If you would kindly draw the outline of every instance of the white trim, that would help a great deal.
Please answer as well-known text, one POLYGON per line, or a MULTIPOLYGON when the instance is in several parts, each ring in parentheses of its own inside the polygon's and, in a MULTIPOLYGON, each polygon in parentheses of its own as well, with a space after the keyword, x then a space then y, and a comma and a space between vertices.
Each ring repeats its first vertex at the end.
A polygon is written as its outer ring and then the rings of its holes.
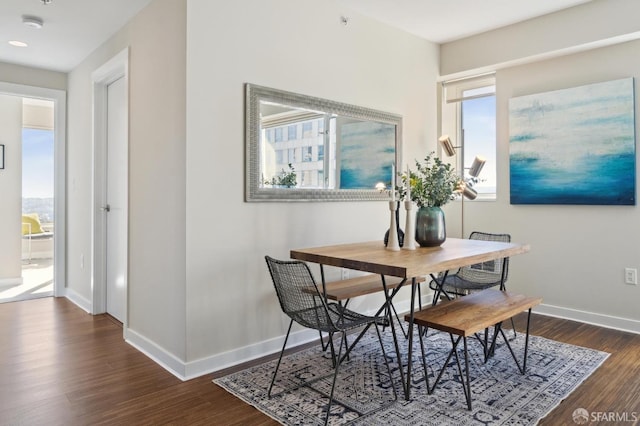
POLYGON ((50 100, 54 102, 54 191, 54 227, 56 234, 54 238, 54 279, 53 292, 56 297, 63 296, 66 285, 66 169, 66 91, 10 83, 0 82, 0 93, 24 97, 50 100))
MULTIPOLYGON (((93 180, 92 185, 93 191, 92 202, 92 243, 91 280, 92 296, 91 313, 97 314, 106 312, 106 287, 105 278, 106 274, 105 263, 106 220, 104 212, 100 208, 106 204, 106 139, 107 89, 108 85, 119 79, 124 77, 125 91, 125 102, 128 110, 129 98, 129 48, 127 47, 92 73, 93 93, 93 180)), ((123 334, 126 339, 126 331, 128 327, 128 296, 124 308, 123 334)), ((125 264, 125 288, 128 295, 128 264, 125 264)), ((126 213, 124 217, 128 240, 128 204, 125 208, 126 213)), ((127 159, 126 172, 128 183, 128 161, 127 159)), ((128 262, 128 255, 125 256, 126 262, 128 262)), ((128 200, 128 194, 124 197, 128 200)))
MULTIPOLYGON (((126 335, 126 341, 178 378, 185 381, 254 360, 281 351, 284 340, 284 335, 246 346, 190 362, 184 362, 158 345, 132 330, 128 329, 126 335)), ((543 304, 534 309, 534 313, 549 316, 635 333, 640 333, 640 321, 615 317, 543 304)), ((318 339, 318 332, 310 329, 303 329, 291 333, 287 345, 287 349, 308 343, 318 339)), ((410 298, 396 302, 395 306, 398 312, 408 312, 410 307, 410 298)), ((422 300, 426 303, 430 303, 434 293, 430 290, 422 294, 422 300)), ((372 311, 363 313, 371 315, 376 312, 372 311)))
POLYGON ((571 320, 617 330, 640 334, 640 321, 632 319, 624 318, 608 315, 557 306, 543 304, 534 309, 534 313, 554 317, 571 320))
MULTIPOLYGON (((126 342, 133 346, 169 372, 181 380, 185 381, 269 355, 281 351, 284 340, 284 335, 254 344, 190 362, 185 362, 132 329, 127 329, 125 338, 126 342)), ((317 331, 308 329, 292 332, 287 343, 287 349, 317 340, 319 336, 317 331)))
POLYGON ((167 351, 159 345, 133 330, 129 328, 125 330, 125 341, 138 350, 143 353, 166 370, 181 380, 187 380, 184 373, 185 369, 185 362, 167 351))
POLYGON ((64 296, 69 300, 80 308, 88 313, 92 313, 91 312, 92 305, 90 300, 84 297, 79 294, 74 290, 70 288, 66 288, 64 296))
MULTIPOLYGON (((185 368, 185 378, 182 380, 189 380, 204 375, 263 357, 271 354, 280 352, 284 342, 285 334, 271 339, 247 346, 186 363, 185 368)), ((290 333, 287 345, 287 349, 293 348, 314 341, 318 341, 319 337, 318 331, 309 329, 304 329, 290 333)))

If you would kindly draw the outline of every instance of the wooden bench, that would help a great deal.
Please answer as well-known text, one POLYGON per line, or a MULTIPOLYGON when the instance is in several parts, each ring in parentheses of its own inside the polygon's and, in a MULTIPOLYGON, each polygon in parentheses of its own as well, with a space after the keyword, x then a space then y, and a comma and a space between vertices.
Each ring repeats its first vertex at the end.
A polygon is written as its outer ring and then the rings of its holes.
MULTIPOLYGON (((325 283, 326 298, 330 300, 341 301, 348 300, 355 297, 361 296, 383 291, 383 288, 380 276, 375 274, 366 275, 332 282, 325 283)), ((387 290, 395 290, 402 282, 402 278, 386 276, 385 279, 387 290)), ((424 282, 424 277, 419 277, 416 282, 424 282)), ((322 293, 322 287, 320 284, 319 289, 322 293)))
MULTIPOLYGON (((450 301, 446 301, 432 307, 416 312, 413 317, 414 324, 418 325, 422 354, 422 358, 427 388, 429 394, 434 390, 452 356, 455 356, 469 411, 471 408, 471 392, 470 388, 467 338, 491 327, 495 327, 491 345, 485 340, 485 362, 494 350, 497 335, 501 334, 521 374, 525 373, 528 348, 529 328, 532 307, 541 303, 542 299, 538 297, 531 297, 493 289, 488 289, 450 301), (453 347, 438 376, 430 389, 426 366, 424 344, 422 330, 424 326, 450 333, 453 347), (523 363, 521 367, 502 329, 502 322, 511 318, 517 314, 528 310, 523 363), (460 340, 463 340, 464 348, 466 383, 461 370, 457 349, 460 340), (458 339, 454 342, 453 334, 458 335, 458 339)), ((406 315, 405 320, 411 321, 410 315, 406 315)))

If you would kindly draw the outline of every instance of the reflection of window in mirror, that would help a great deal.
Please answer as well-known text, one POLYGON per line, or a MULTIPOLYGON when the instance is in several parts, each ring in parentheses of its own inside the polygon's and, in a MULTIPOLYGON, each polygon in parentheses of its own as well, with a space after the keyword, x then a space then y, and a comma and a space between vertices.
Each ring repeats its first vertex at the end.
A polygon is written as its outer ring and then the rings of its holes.
POLYGON ((458 171, 464 170, 466 175, 476 156, 482 156, 487 160, 477 181, 472 187, 478 192, 477 200, 496 200, 496 119, 495 75, 491 74, 451 81, 443 82, 443 101, 442 110, 441 133, 449 135, 456 149, 456 155, 452 157, 443 156, 443 160, 452 163, 458 171))
POLYGON ((325 132, 326 122, 336 121, 331 115, 264 102, 261 106, 262 123, 265 145, 265 149, 262 160, 262 168, 265 181, 270 181, 275 176, 293 171, 296 175, 296 187, 313 188, 334 188, 335 182, 324 182, 324 176, 335 174, 335 158, 331 161, 325 161, 325 156, 327 152, 335 154, 335 136, 325 132), (275 152, 274 156, 269 153, 275 152))
POLYGON ((302 161, 304 162, 308 162, 312 161, 313 157, 312 156, 312 146, 306 146, 302 148, 302 161))
POLYGON ((401 135, 402 118, 397 115, 247 84, 246 144, 247 150, 247 201, 306 200, 384 200, 386 195, 374 190, 375 183, 389 179, 392 164, 402 162, 396 151, 401 135))
POLYGON ((303 138, 308 138, 312 136, 312 131, 313 123, 311 122, 306 122, 302 124, 302 130, 303 138))
POLYGON ((297 125, 292 125, 288 126, 288 140, 293 140, 297 139, 297 125))

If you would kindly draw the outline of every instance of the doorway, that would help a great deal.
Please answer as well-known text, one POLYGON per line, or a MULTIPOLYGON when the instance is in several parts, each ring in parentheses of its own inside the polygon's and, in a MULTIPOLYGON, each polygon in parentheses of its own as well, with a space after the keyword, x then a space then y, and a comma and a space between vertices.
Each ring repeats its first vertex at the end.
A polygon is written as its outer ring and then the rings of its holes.
POLYGON ((22 98, 23 119, 22 124, 22 216, 21 223, 22 245, 22 282, 20 292, 15 294, 15 300, 53 296, 54 258, 53 246, 56 236, 54 222, 54 206, 55 202, 54 185, 54 147, 55 143, 54 106, 53 101, 42 99, 22 98))
POLYGON ((63 91, 0 82, 0 95, 2 99, 3 131, 6 159, 3 174, 3 185, 2 192, 6 197, 2 205, 0 215, 10 229, 3 229, 3 235, 15 236, 4 240, 1 254, 3 266, 0 276, 0 302, 25 300, 33 298, 63 295, 65 278, 65 187, 64 183, 65 163, 65 95, 63 91))
POLYGON ((93 73, 94 97, 94 163, 93 262, 93 314, 108 313, 123 324, 123 331, 126 335, 127 324, 128 272, 128 74, 128 50, 127 48, 93 73))

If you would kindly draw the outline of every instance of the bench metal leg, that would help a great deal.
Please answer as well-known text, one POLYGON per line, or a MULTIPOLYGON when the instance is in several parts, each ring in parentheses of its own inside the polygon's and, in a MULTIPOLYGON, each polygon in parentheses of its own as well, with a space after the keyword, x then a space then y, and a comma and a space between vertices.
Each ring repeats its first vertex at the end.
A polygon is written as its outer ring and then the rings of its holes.
POLYGON ((452 345, 452 348, 449 353, 447 358, 443 364, 437 377, 431 387, 429 385, 428 372, 426 362, 426 351, 424 347, 422 328, 424 327, 419 326, 419 333, 421 348, 423 369, 425 373, 425 381, 428 394, 432 394, 443 375, 450 362, 452 357, 455 357, 457 367, 461 383, 467 404, 468 410, 472 409, 469 367, 467 337, 459 336, 454 340, 453 334, 449 333, 452 345), (457 349, 461 340, 463 341, 464 355, 464 372, 461 364, 457 349))
POLYGON ((498 334, 502 335, 503 339, 513 358, 520 373, 524 375, 526 371, 526 365, 528 353, 528 345, 529 341, 530 331, 531 307, 527 314, 527 322, 525 339, 525 343, 522 366, 516 356, 514 351, 509 342, 502 328, 502 323, 496 324, 494 334, 488 353, 485 351, 485 361, 494 354, 496 342, 498 334))
POLYGON ((521 374, 525 374, 526 370, 526 366, 528 351, 529 334, 530 326, 531 308, 529 308, 527 316, 527 322, 525 342, 522 367, 517 359, 515 354, 504 333, 504 332, 500 326, 500 332, 521 374))
POLYGON ((422 332, 424 327, 420 326, 418 326, 418 331, 420 342, 422 359, 422 363, 424 371, 425 382, 428 395, 429 394, 431 394, 431 389, 429 384, 427 364, 426 363, 426 355, 425 348, 423 340, 423 335, 427 334, 422 332))
MULTIPOLYGON (((455 357, 456 363, 468 409, 472 411, 472 399, 470 381, 470 373, 467 336, 459 336, 454 340, 453 334, 449 333, 452 345, 453 346, 439 372, 431 388, 429 385, 428 373, 426 361, 426 351, 424 347, 423 332, 423 327, 418 325, 418 332, 420 339, 422 361, 427 389, 428 394, 434 393, 433 392, 440 381, 445 370, 449 365, 451 358, 455 357), (461 340, 463 341, 464 363, 464 373, 458 355, 458 347, 461 340)), ((485 330, 485 342, 476 335, 483 347, 485 363, 495 350, 496 340, 499 333, 502 336, 521 374, 525 375, 528 352, 528 347, 530 331, 531 307, 527 315, 527 323, 524 352, 522 366, 519 362, 502 328, 502 322, 495 325, 494 334, 490 343, 486 340, 488 335, 487 330, 485 330)))
MULTIPOLYGON (((465 390, 465 396, 467 400, 467 405, 469 410, 472 411, 471 392, 470 386, 469 367, 468 350, 467 343, 467 339, 465 336, 463 339, 464 347, 465 365, 466 385, 465 389, 465 383, 462 383, 465 390)), ((462 374, 461 379, 462 381, 462 374)))

